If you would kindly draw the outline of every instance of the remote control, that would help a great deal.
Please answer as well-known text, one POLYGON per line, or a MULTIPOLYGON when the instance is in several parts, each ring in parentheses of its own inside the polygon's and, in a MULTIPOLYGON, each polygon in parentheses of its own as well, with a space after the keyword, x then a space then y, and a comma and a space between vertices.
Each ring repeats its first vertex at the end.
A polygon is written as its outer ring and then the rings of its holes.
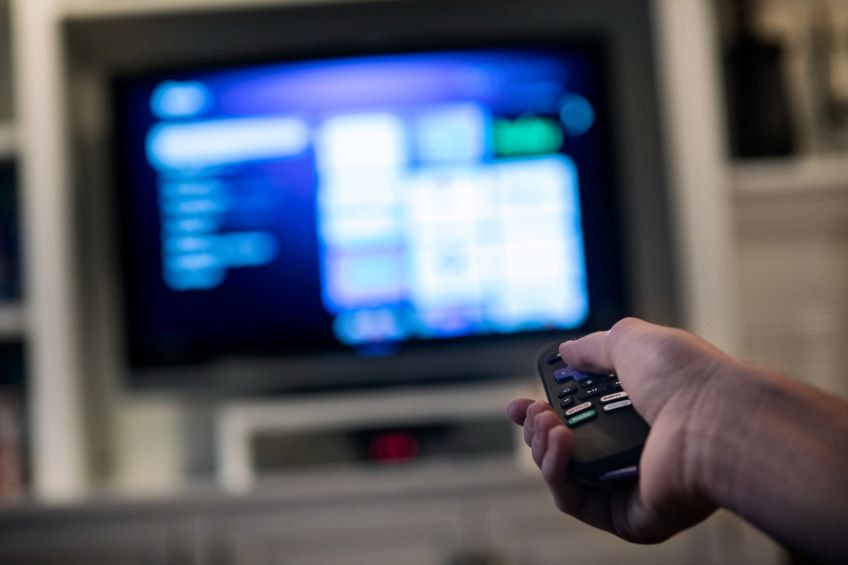
POLYGON ((544 348, 538 359, 538 369, 549 403, 574 434, 576 442, 571 464, 571 471, 578 480, 591 484, 607 484, 611 481, 637 476, 640 456, 650 427, 635 410, 614 373, 604 374, 585 373, 568 366, 560 357, 558 351, 559 343, 544 348))

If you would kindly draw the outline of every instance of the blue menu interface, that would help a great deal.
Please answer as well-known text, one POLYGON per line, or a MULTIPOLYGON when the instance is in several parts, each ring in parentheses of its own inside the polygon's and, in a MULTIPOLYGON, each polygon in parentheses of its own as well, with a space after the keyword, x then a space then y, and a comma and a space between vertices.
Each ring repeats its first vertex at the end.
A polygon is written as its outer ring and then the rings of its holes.
POLYGON ((121 91, 119 149, 125 156, 122 197, 130 324, 133 339, 149 352, 196 347, 350 346, 358 348, 410 341, 580 327, 590 310, 581 208, 581 168, 597 165, 598 158, 585 145, 596 127, 595 70, 577 54, 551 49, 498 49, 364 56, 176 73, 137 80, 121 91))

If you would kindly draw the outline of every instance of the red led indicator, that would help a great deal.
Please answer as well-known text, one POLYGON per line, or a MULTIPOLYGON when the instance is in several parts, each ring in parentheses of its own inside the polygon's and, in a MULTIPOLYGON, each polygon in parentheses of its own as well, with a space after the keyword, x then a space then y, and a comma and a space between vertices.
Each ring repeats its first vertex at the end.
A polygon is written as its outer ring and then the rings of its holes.
POLYGON ((369 448, 369 458, 380 463, 397 463, 407 461, 417 456, 419 452, 419 445, 418 441, 412 434, 404 432, 397 432, 378 435, 371 440, 369 448))

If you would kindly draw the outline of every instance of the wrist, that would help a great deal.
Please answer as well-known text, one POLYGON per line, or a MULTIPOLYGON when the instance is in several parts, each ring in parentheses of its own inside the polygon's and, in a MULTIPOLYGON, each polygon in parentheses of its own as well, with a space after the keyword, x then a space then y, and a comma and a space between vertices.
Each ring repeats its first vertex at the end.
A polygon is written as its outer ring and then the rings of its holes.
POLYGON ((736 510, 740 499, 740 490, 745 488, 742 476, 752 452, 752 447, 757 445, 757 421, 766 412, 773 396, 777 394, 776 383, 762 370, 729 359, 722 362, 705 385, 694 408, 686 428, 686 440, 687 450, 691 455, 687 461, 687 475, 697 492, 717 506, 736 510))
POLYGON ((801 553, 835 561, 848 550, 843 530, 848 517, 848 511, 841 502, 848 497, 848 483, 844 480, 848 469, 848 403, 841 399, 830 396, 779 373, 732 362, 712 391, 711 407, 701 404, 692 419, 692 431, 686 441, 702 443, 696 461, 700 492, 714 504, 728 509, 767 533, 781 543, 801 553), (704 414, 710 412, 712 421, 706 421, 704 414))

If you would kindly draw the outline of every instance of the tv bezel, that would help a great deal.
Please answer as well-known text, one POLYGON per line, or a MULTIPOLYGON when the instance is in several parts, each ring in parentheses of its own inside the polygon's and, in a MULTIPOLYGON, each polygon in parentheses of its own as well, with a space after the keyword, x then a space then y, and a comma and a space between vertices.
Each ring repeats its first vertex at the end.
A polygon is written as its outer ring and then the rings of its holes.
MULTIPOLYGON (((129 248, 131 218, 127 191, 118 191, 114 216, 119 237, 117 264, 120 273, 125 342, 131 385, 169 386, 213 380, 217 389, 228 389, 237 381, 236 389, 300 392, 407 384, 459 382, 508 378, 520 374, 537 350, 553 341, 566 339, 609 326, 619 317, 629 314, 620 229, 623 218, 618 205, 612 211, 618 216, 605 225, 605 236, 612 239, 613 257, 603 257, 600 261, 608 267, 612 294, 602 309, 593 302, 591 281, 600 274, 589 267, 594 240, 584 237, 589 297, 589 314, 583 325, 573 330, 552 330, 463 336, 456 338, 416 340, 399 344, 397 350, 383 356, 364 356, 349 348, 306 351, 300 354, 276 355, 264 347, 204 359, 200 356, 167 361, 131 363, 134 335, 129 314, 128 296, 133 294, 133 266, 125 251, 129 248), (513 350, 508 359, 496 353, 504 349, 513 350)), ((165 67, 139 72, 114 74, 110 90, 113 96, 113 139, 123 140, 121 106, 114 102, 132 83, 172 74, 213 72, 280 63, 333 60, 359 56, 422 53, 446 53, 469 50, 527 49, 572 51, 593 58, 596 65, 603 114, 609 115, 612 109, 608 56, 602 39, 588 36, 534 37, 510 36, 495 40, 465 41, 453 45, 398 44, 378 49, 319 49, 295 52, 289 51, 252 58, 165 67)), ((617 205, 616 149, 615 132, 610 121, 600 134, 611 153, 605 197, 617 205)), ((120 143, 113 143, 114 187, 125 186, 128 177, 127 162, 120 143)), ((584 229, 590 220, 584 210, 581 215, 584 229)))
MULTIPOLYGON (((73 213, 83 219, 74 234, 81 278, 74 282, 79 303, 81 368, 95 382, 110 382, 135 394, 238 396, 303 390, 292 380, 288 389, 280 390, 280 364, 266 360, 227 360, 214 365, 139 372, 129 370, 123 333, 119 255, 115 244, 113 134, 109 87, 112 77, 160 69, 278 59, 281 53, 377 52, 402 44, 433 48, 441 45, 488 44, 509 38, 538 42, 540 38, 589 39, 602 41, 609 56, 609 92, 627 92, 610 100, 611 121, 615 124, 614 154, 621 207, 619 221, 628 312, 661 323, 680 323, 675 251, 660 113, 652 2, 644 0, 621 4, 618 0, 528 0, 519 4, 506 0, 408 0, 404 2, 358 1, 347 3, 313 3, 197 9, 161 14, 156 11, 102 18, 68 18, 61 23, 67 61, 68 104, 77 110, 69 114, 68 129, 71 170, 75 195, 73 213)), ((445 347, 440 355, 409 355, 404 358, 406 377, 382 379, 380 361, 367 360, 360 367, 374 378, 367 386, 388 386, 425 382, 485 381, 503 376, 531 377, 538 339, 513 338, 497 347, 445 347), (455 367, 463 367, 460 380, 444 376, 458 373, 455 367)), ((327 355, 323 368, 335 379, 345 364, 327 355)), ((366 386, 360 379, 328 386, 345 390, 366 386)), ((566 332, 553 332, 555 340, 567 337, 566 332)))

